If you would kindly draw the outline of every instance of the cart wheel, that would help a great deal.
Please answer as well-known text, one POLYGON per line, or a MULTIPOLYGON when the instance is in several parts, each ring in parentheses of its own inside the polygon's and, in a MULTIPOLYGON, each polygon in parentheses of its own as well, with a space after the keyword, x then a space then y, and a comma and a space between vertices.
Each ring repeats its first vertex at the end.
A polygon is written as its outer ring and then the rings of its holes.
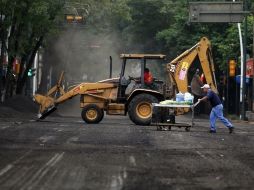
POLYGON ((186 126, 185 131, 189 132, 190 131, 190 127, 187 127, 186 126))

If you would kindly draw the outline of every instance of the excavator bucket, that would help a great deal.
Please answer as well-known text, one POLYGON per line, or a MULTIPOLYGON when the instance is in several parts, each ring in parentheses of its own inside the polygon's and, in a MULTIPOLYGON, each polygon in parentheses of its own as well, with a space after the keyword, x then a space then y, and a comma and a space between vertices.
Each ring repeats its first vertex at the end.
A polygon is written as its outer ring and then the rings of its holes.
POLYGON ((48 96, 44 96, 39 94, 36 94, 34 97, 35 102, 39 104, 40 106, 38 117, 39 119, 43 119, 53 112, 57 109, 55 105, 54 99, 48 96))

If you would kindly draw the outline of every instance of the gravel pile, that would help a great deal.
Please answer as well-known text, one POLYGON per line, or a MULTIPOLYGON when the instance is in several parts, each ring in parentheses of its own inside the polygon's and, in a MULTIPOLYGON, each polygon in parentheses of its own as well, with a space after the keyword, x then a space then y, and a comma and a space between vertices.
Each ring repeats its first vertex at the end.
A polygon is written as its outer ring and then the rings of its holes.
MULTIPOLYGON (((32 98, 25 96, 21 95, 17 95, 13 97, 8 99, 3 103, 0 103, 0 118, 18 118, 27 117, 25 118, 35 117, 37 118, 38 111, 39 109, 39 105, 32 100, 32 98)), ((76 97, 71 99, 67 101, 62 104, 58 105, 58 109, 54 112, 49 115, 52 116, 80 116, 81 111, 80 109, 79 96, 76 97)))
POLYGON ((1 118, 10 117, 21 117, 26 116, 35 115, 39 112, 38 111, 39 106, 30 98, 25 96, 19 95, 17 95, 13 97, 8 99, 3 103, 0 104, 0 116, 1 118))

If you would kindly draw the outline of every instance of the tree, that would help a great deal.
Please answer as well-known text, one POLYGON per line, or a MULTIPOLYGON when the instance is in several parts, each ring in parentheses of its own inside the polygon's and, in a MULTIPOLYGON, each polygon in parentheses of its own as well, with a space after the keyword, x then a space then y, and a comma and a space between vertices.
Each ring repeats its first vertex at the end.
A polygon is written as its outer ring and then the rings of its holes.
MULTIPOLYGON (((206 24, 202 23, 188 23, 188 1, 184 0, 175 1, 173 0, 142 0, 138 1, 134 0, 109 0, 97 1, 83 0, 82 2, 90 4, 90 13, 87 22, 87 28, 86 32, 90 32, 99 34, 103 33, 108 36, 113 33, 117 33, 121 43, 115 44, 121 52, 139 52, 148 53, 161 52, 167 54, 169 59, 173 59, 174 58, 185 50, 189 48, 199 41, 201 37, 206 36, 211 40, 213 49, 213 56, 215 60, 216 68, 221 70, 225 69, 229 56, 239 56, 239 44, 237 28, 235 24, 215 23, 206 24)), ((249 28, 248 37, 248 44, 251 44, 251 31, 249 28)), ((251 22, 250 20, 248 26, 252 26, 251 22)), ((248 47, 249 52, 251 47, 248 47)))
POLYGON ((5 89, 7 97, 9 96, 9 89, 13 84, 17 86, 16 91, 18 94, 22 93, 23 89, 27 76, 27 71, 31 68, 34 58, 39 47, 43 45, 43 41, 52 30, 55 26, 55 23, 57 16, 63 5, 62 1, 48 0, 12 0, 14 1, 3 0, 1 3, 1 15, 5 15, 5 19, 1 28, 4 33, 2 40, 2 44, 8 41, 8 48, 6 45, 5 50, 8 55, 8 66, 7 70, 6 79, 5 89), (20 73, 16 76, 14 75, 12 67, 13 61, 16 57, 20 57, 21 62, 20 73))
MULTIPOLYGON (((79 67, 73 67, 74 63, 81 63, 91 75, 97 76, 97 71, 105 67, 105 63, 104 58, 114 51, 114 56, 124 52, 131 53, 136 52, 147 53, 166 53, 170 61, 185 50, 189 48, 199 41, 201 37, 206 36, 211 40, 213 49, 213 56, 215 60, 216 68, 223 70, 226 66, 227 60, 229 56, 239 56, 239 44, 237 28, 235 24, 220 24, 188 23, 188 1, 184 0, 180 0, 176 1, 172 0, 94 0, 66 0, 65 6, 70 6, 78 12, 85 7, 85 25, 81 27, 75 25, 65 25, 58 38, 65 37, 61 45, 64 50, 61 64, 58 68, 62 68, 65 63, 71 70, 67 71, 73 76, 80 72, 82 75, 82 69, 79 67), (97 49, 89 48, 89 43, 99 44, 97 49), (105 50, 103 54, 100 54, 101 50, 105 50), (70 59, 65 59, 68 55, 70 59), (104 62, 104 65, 98 62, 104 62), (97 56, 91 56, 92 54, 97 56)), ((251 29, 248 34, 248 44, 250 44, 251 37, 251 29)), ((253 22, 253 18, 249 22, 248 26, 253 22)), ((46 44, 54 44, 52 40, 46 44)), ((247 47, 249 52, 251 47, 247 47)), ((48 61, 47 64, 53 64, 48 61)), ((38 19, 44 20, 43 17, 38 19)), ((55 37, 54 42, 57 41, 55 37)), ((36 2, 42 2, 38 0, 36 2)))

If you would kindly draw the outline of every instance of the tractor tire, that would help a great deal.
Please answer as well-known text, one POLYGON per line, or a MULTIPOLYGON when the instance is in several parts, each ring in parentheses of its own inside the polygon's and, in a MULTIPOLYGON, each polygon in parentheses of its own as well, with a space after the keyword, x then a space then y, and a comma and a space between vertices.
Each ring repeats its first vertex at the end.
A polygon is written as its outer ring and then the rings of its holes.
POLYGON ((82 113, 81 111, 81 116, 84 121, 88 124, 96 124, 100 122, 103 118, 104 117, 104 113, 103 109, 99 108, 97 105, 93 104, 90 104, 83 107, 82 113))
POLYGON ((158 99, 154 96, 149 94, 144 94, 144 93, 136 96, 132 99, 128 107, 128 113, 129 117, 133 123, 134 122, 137 125, 150 125, 152 116, 152 103, 158 103, 158 99))

